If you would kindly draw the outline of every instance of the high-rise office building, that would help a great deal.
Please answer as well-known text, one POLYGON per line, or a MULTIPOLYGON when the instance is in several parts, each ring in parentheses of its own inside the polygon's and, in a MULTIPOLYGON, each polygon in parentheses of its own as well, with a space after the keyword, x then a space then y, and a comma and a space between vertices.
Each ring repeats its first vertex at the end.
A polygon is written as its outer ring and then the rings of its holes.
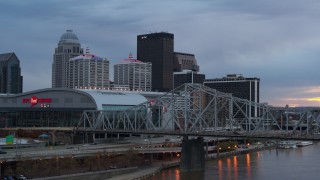
POLYGON ((186 83, 194 83, 203 84, 203 83, 205 79, 205 74, 198 74, 197 72, 190 70, 184 70, 181 72, 174 72, 173 78, 174 78, 173 82, 174 84, 174 88, 176 88, 186 83))
MULTIPOLYGON (((226 77, 213 79, 205 79, 204 84, 204 85, 217 90, 221 92, 230 93, 235 97, 246 99, 253 102, 259 103, 259 101, 260 79, 255 77, 251 78, 247 78, 237 74, 228 74, 226 77)), ((257 108, 254 108, 253 114, 252 114, 255 118, 258 115, 257 108)))
POLYGON ((20 61, 14 52, 10 53, 8 53, 0 54, 0 93, 11 94, 15 94, 22 93, 23 85, 23 78, 21 75, 20 61))
POLYGON ((195 58, 195 55, 193 54, 177 52, 174 52, 174 65, 173 84, 174 88, 176 88, 185 83, 198 83, 203 84, 205 78, 205 74, 199 74, 199 67, 195 58))
POLYGON ((52 87, 68 87, 68 76, 69 60, 74 57, 78 56, 81 54, 83 54, 83 50, 76 34, 74 34, 72 30, 67 30, 61 37, 58 43, 58 46, 59 47, 55 48, 55 52, 53 57, 52 72, 52 87))
POLYGON ((155 33, 139 35, 137 37, 137 59, 143 62, 152 62, 152 90, 155 91, 165 91, 163 92, 169 91, 173 89, 173 67, 174 45, 174 35, 170 33, 162 32, 158 33, 155 33))
POLYGON ((195 55, 193 54, 177 52, 174 52, 174 71, 177 72, 182 72, 184 70, 191 70, 195 72, 199 72, 199 66, 197 64, 197 60, 196 62, 195 55))
POLYGON ((133 59, 132 55, 130 54, 128 59, 126 59, 119 63, 114 65, 114 82, 115 86, 122 86, 131 90, 136 91, 151 91, 152 64, 149 62, 142 62, 136 59, 133 59))
POLYGON ((96 56, 97 55, 90 54, 89 49, 90 48, 86 48, 86 53, 75 57, 70 59, 69 61, 68 76, 68 87, 73 88, 96 89, 104 89, 109 88, 110 83, 109 78, 109 62, 107 59, 96 56))

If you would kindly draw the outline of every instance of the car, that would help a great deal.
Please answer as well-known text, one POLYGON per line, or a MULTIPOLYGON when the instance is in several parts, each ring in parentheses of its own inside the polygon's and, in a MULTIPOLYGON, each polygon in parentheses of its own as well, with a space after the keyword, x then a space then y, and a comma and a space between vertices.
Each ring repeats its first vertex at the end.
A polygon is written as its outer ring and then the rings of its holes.
POLYGON ((15 179, 11 176, 6 176, 2 179, 5 180, 13 180, 15 179))
POLYGON ((115 166, 109 166, 109 169, 117 169, 117 167, 115 166))
POLYGON ((23 175, 19 175, 14 178, 18 180, 23 180, 28 179, 23 175))

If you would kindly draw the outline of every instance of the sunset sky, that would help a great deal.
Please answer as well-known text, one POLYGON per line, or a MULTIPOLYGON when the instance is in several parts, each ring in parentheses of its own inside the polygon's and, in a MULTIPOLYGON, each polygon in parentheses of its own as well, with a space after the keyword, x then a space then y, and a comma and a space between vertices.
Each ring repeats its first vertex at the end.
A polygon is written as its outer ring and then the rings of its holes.
MULTIPOLYGON (((51 77, 54 48, 56 47, 61 35, 68 29, 72 29, 78 37, 83 48, 90 47, 91 53, 110 60, 112 69, 114 64, 128 57, 130 51, 136 58, 136 35, 163 31, 175 34, 175 51, 195 54, 197 60, 200 67, 200 73, 206 74, 206 78, 220 78, 229 74, 241 74, 246 77, 260 77, 260 102, 266 102, 271 105, 280 106, 320 106, 320 82, 319 78, 320 56, 320 1, 314 0, 303 1, 299 0, 263 0, 259 1, 245 0, 147 0, 88 0, 30 0, 26 1, 18 0, 0 1, 0 53, 15 52, 20 60, 22 72, 24 79, 24 92, 37 89, 51 87, 51 77)), ((109 75, 113 78, 113 74, 109 75)))

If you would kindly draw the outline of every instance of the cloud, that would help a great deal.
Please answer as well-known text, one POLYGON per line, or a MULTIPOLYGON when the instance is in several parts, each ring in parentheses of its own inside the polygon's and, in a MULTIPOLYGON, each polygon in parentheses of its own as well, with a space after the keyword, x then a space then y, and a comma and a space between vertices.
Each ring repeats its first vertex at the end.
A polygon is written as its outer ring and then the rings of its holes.
POLYGON ((307 101, 318 96, 319 83, 318 76, 320 39, 319 35, 320 27, 318 20, 320 16, 320 2, 311 0, 306 3, 299 0, 286 0, 280 1, 272 0, 258 1, 244 0, 240 1, 226 0, 207 1, 203 0, 171 0, 157 1, 125 0, 121 1, 113 0, 104 1, 94 0, 90 1, 76 0, 63 1, 49 0, 45 1, 39 0, 26 1, 12 0, 0 2, 0 23, 2 24, 0 32, 0 53, 15 52, 20 60, 24 79, 25 90, 31 90, 51 85, 51 67, 54 50, 61 35, 68 29, 73 29, 78 36, 83 48, 89 46, 93 54, 107 58, 111 61, 111 70, 114 63, 126 58, 131 51, 136 56, 136 35, 158 31, 166 31, 175 34, 175 51, 195 54, 202 73, 206 74, 206 78, 218 78, 230 73, 242 74, 246 77, 257 77, 261 79, 260 96, 261 102, 283 105, 290 103, 309 105, 319 105, 318 101, 307 101), (40 74, 43 78, 39 79, 40 74))

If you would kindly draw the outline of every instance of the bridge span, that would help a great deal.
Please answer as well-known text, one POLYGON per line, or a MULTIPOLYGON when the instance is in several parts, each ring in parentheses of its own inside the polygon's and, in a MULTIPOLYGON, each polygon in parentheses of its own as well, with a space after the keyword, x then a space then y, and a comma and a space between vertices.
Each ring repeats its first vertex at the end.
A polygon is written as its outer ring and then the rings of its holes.
POLYGON ((258 132, 250 133, 243 131, 216 131, 218 132, 212 131, 211 132, 205 131, 201 131, 189 132, 185 133, 180 131, 157 130, 159 131, 149 130, 138 130, 136 131, 120 129, 112 129, 100 130, 98 129, 94 130, 90 128, 73 128, 69 127, 65 128, 57 127, 19 127, 15 128, 1 128, 1 130, 13 132, 20 130, 30 131, 51 132, 63 132, 73 134, 99 134, 125 134, 130 135, 134 134, 145 135, 161 135, 165 136, 167 135, 185 137, 185 136, 196 137, 218 137, 234 139, 239 138, 265 139, 276 140, 307 140, 320 141, 320 134, 315 134, 311 135, 307 134, 291 134, 291 132, 279 131, 262 131, 258 132))
POLYGON ((289 133, 280 133, 276 131, 272 132, 258 132, 254 133, 238 132, 231 132, 233 131, 225 132, 194 132, 184 133, 177 131, 150 131, 146 130, 134 131, 134 132, 130 130, 101 130, 81 129, 77 129, 76 133, 84 133, 93 134, 97 133, 116 134, 126 134, 155 135, 164 135, 162 136, 168 135, 186 137, 186 136, 191 137, 217 137, 234 139, 238 139, 242 138, 247 139, 251 138, 252 139, 259 139, 280 140, 307 140, 320 141, 320 135, 292 135, 289 133))
POLYGON ((185 84, 162 96, 148 101, 122 111, 104 111, 92 110, 84 111, 78 123, 73 130, 78 131, 116 132, 129 133, 145 133, 149 132, 153 134, 169 134, 226 137, 224 136, 235 137, 275 138, 290 138, 313 139, 318 139, 318 132, 320 135, 320 107, 276 107, 263 103, 257 103, 235 97, 231 94, 219 92, 214 89, 198 84, 185 84))

